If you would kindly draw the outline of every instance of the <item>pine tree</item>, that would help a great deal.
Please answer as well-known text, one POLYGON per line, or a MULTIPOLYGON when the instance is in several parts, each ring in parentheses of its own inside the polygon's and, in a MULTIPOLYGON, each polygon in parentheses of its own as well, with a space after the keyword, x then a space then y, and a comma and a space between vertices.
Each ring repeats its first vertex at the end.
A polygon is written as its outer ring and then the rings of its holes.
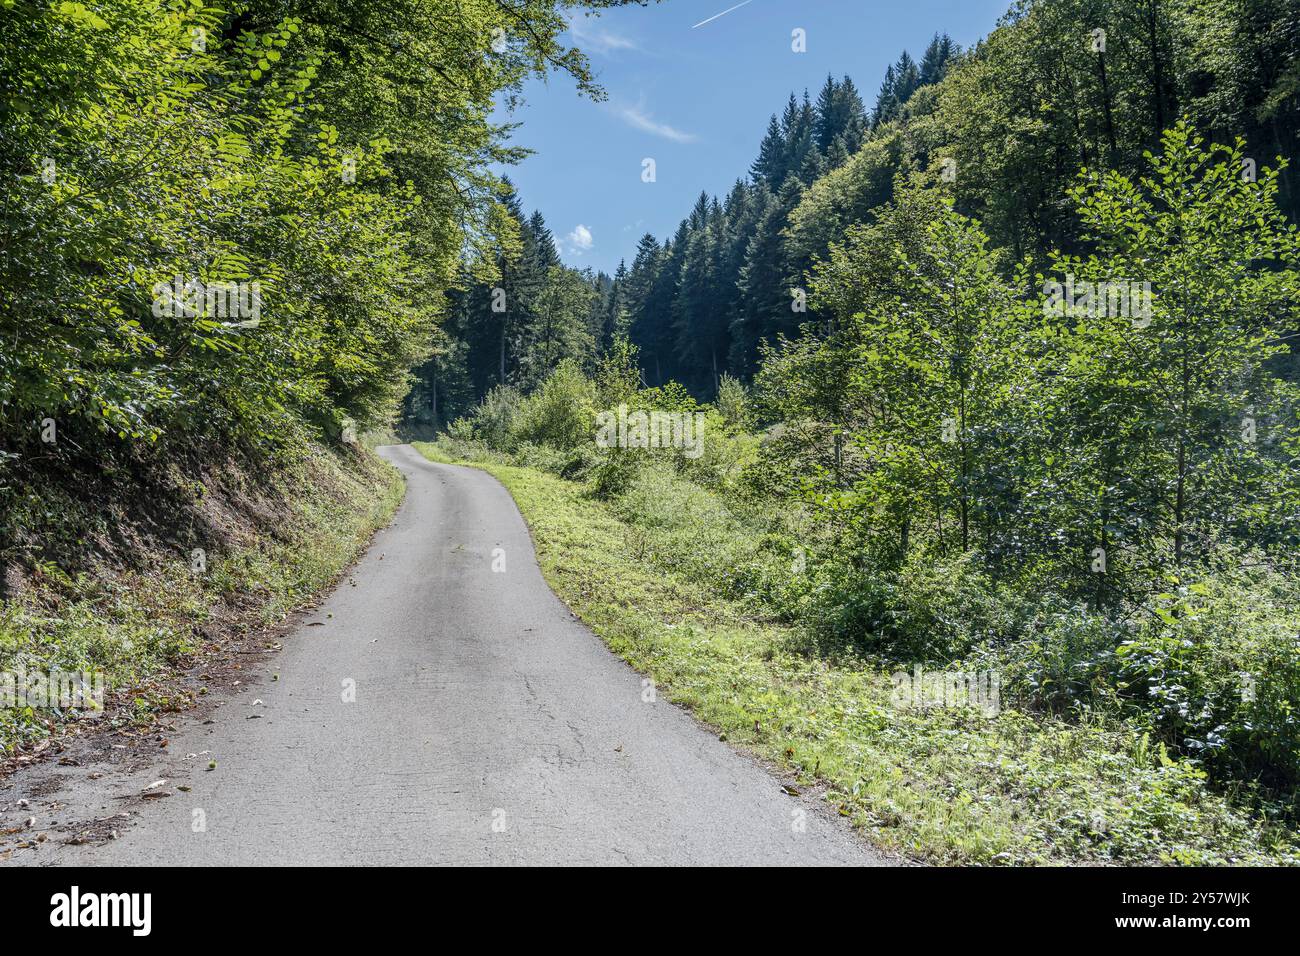
POLYGON ((832 143, 824 159, 824 164, 827 171, 836 170, 849 160, 851 154, 846 145, 846 140, 844 136, 838 136, 832 143))
POLYGON ((627 301, 627 287, 629 272, 624 261, 621 259, 618 267, 604 294, 601 312, 601 323, 597 340, 598 351, 602 354, 612 347, 616 339, 626 337, 630 320, 630 316, 627 301))
MULTIPOLYGON (((499 285, 493 286, 478 285, 469 291, 474 294, 467 302, 467 316, 472 322, 468 333, 479 339, 474 333, 481 329, 491 335, 490 340, 476 349, 471 338, 471 348, 474 353, 482 353, 486 344, 491 357, 487 363, 481 361, 473 363, 477 370, 483 370, 485 366, 493 368, 496 385, 506 385, 510 346, 512 307, 517 315, 521 308, 516 278, 522 274, 519 264, 523 254, 518 248, 498 251, 496 267, 499 285), (473 316, 483 316, 485 321, 479 323, 473 322, 473 316), (505 308, 501 311, 493 307, 498 303, 505 308), (498 297, 495 291, 498 287, 504 293, 498 297)), ((529 233, 519 198, 512 183, 507 179, 505 183, 507 190, 501 201, 510 221, 516 225, 521 246, 526 249, 529 233)), ((480 378, 474 384, 484 392, 491 386, 480 378)))
POLYGON ((895 78, 894 95, 900 106, 905 104, 921 83, 920 72, 915 62, 907 51, 903 51, 895 65, 895 78))
POLYGON ((651 385, 659 385, 679 377, 678 365, 673 346, 673 313, 686 246, 691 234, 689 220, 683 220, 673 238, 664 245, 658 256, 658 266, 649 284, 643 305, 637 310, 629 337, 639 350, 641 363, 647 380, 651 385))
POLYGON ((775 200, 766 183, 756 182, 747 199, 743 218, 738 218, 733 228, 730 269, 734 271, 734 300, 728 314, 730 345, 727 367, 734 374, 747 377, 755 367, 758 343, 761 338, 760 318, 754 306, 759 295, 763 263, 772 261, 773 230, 777 229, 776 222, 769 220, 775 200))
POLYGON ((722 303, 724 297, 722 275, 725 239, 725 215, 720 204, 713 198, 704 210, 702 223, 690 233, 682 263, 679 287, 673 313, 675 351, 681 363, 685 384, 698 393, 710 394, 716 390, 718 377, 724 369, 727 356, 729 332, 722 303))
MULTIPOLYGON (((805 177, 808 172, 808 156, 817 151, 815 131, 816 113, 806 90, 801 101, 796 100, 795 96, 791 94, 782 122, 782 130, 786 145, 786 174, 798 176, 806 183, 810 182, 805 177)), ((779 189, 785 182, 784 178, 774 188, 779 189)))
POLYGON ((840 139, 842 139, 846 152, 851 156, 859 151, 866 142, 870 120, 863 109, 859 114, 852 117, 840 139))
POLYGON ((589 311, 586 317, 585 325, 596 347, 598 353, 602 350, 605 332, 612 303, 613 278, 602 270, 597 272, 592 282, 594 294, 589 311))
POLYGON ((927 47, 919 68, 919 81, 922 86, 939 82, 945 77, 952 62, 959 53, 960 48, 948 35, 936 33, 927 47))
POLYGON ((862 133, 865 127, 865 110, 862 100, 850 78, 846 76, 842 82, 837 84, 829 75, 816 103, 815 140, 818 149, 824 156, 828 154, 837 138, 843 138, 845 148, 852 152, 860 145, 862 133))
POLYGON ((815 137, 819 149, 826 152, 837 135, 842 131, 843 119, 838 115, 839 103, 839 88, 832 75, 828 75, 826 81, 817 99, 816 110, 815 137))
POLYGON ((662 250, 656 238, 651 233, 645 233, 639 241, 636 254, 626 282, 624 296, 629 316, 629 327, 640 321, 653 283, 660 267, 662 250))
POLYGON ((877 127, 893 119, 898 115, 900 105, 897 95, 897 79, 894 66, 890 65, 887 69, 876 101, 872 116, 872 127, 877 127))
POLYGON ((532 253, 534 263, 544 271, 560 264, 561 262, 553 236, 540 211, 535 211, 529 219, 526 239, 525 254, 532 253))
POLYGON ((771 188, 778 188, 787 173, 785 138, 778 117, 774 113, 770 119, 767 131, 760 145, 759 155, 751 166, 751 176, 756 180, 762 180, 771 188))
POLYGON ((749 246, 772 196, 763 182, 751 186, 743 181, 736 182, 724 205, 726 220, 719 280, 719 289, 723 299, 718 305, 724 316, 728 330, 729 350, 726 363, 728 370, 736 371, 736 345, 732 336, 739 323, 744 307, 744 295, 740 287, 741 275, 749 246))
POLYGON ((562 359, 574 359, 587 366, 595 359, 595 342, 589 326, 589 319, 598 301, 596 278, 590 274, 556 264, 548 270, 534 300, 530 323, 520 331, 517 350, 518 360, 513 383, 526 391, 535 388, 551 374, 562 359))
POLYGON ((503 384, 519 378, 521 362, 528 344, 537 337, 535 326, 547 317, 540 315, 539 303, 551 277, 552 270, 560 267, 560 259, 553 237, 540 211, 535 211, 521 229, 522 252, 515 263, 507 263, 502 271, 505 309, 501 316, 501 330, 499 375, 503 384))
POLYGON ((790 212, 798 203, 802 195, 802 186, 798 179, 790 178, 764 211, 747 249, 739 284, 744 297, 743 309, 733 322, 732 368, 735 373, 744 376, 752 375, 758 356, 758 342, 774 341, 779 334, 793 335, 808 317, 795 309, 798 300, 792 291, 801 285, 801 278, 793 274, 788 261, 783 234, 790 212))

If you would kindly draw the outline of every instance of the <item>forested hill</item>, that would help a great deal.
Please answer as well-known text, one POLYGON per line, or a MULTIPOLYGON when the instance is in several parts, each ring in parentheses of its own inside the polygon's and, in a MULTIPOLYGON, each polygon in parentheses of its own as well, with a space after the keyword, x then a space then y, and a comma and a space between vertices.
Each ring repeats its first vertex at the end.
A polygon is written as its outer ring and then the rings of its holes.
MULTIPOLYGON (((542 218, 511 209, 523 225, 523 254, 499 260, 509 310, 491 310, 492 281, 458 294, 432 364, 422 369, 408 408, 410 421, 446 423, 502 382, 527 389, 562 355, 590 363, 623 331, 638 348, 646 384, 680 381, 699 397, 712 397, 722 372, 748 380, 759 366, 762 346, 817 319, 817 297, 802 298, 810 270, 853 224, 866 222, 892 197, 898 176, 922 171, 948 184, 960 212, 978 219, 1011 264, 1026 257, 1042 268, 1053 251, 1079 252, 1082 238, 1067 191, 1084 167, 1140 174, 1146 152, 1159 150, 1161 132, 1182 117, 1215 142, 1245 141, 1244 155, 1256 169, 1297 154, 1300 125, 1300 0, 1228 0, 1206 5, 1161 0, 1020 0, 986 39, 966 52, 938 33, 917 59, 905 52, 889 68, 873 101, 850 80, 829 77, 820 92, 794 94, 760 136, 755 162, 724 198, 702 195, 672 236, 646 236, 613 278, 563 270, 542 218)), ((1282 170, 1278 203, 1294 222, 1300 205, 1294 167, 1282 170)))

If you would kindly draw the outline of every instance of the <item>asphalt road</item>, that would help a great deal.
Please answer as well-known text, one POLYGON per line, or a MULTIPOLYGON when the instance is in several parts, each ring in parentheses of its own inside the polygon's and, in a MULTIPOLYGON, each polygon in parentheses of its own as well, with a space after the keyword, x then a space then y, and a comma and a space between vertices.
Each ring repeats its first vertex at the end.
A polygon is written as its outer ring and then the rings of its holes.
MULTIPOLYGON (((405 445, 380 450, 407 475, 408 496, 391 526, 380 533, 350 576, 284 640, 284 650, 252 665, 246 683, 217 711, 211 724, 185 718, 156 762, 92 779, 91 767, 46 768, 54 777, 30 803, 33 815, 72 818, 125 812, 117 839, 70 847, 54 835, 36 850, 16 851, 10 863, 65 864, 887 864, 813 797, 786 795, 778 779, 664 700, 644 700, 642 678, 615 656, 554 597, 539 572, 526 526, 506 489, 480 470, 433 464, 405 445), (166 779, 167 799, 142 800, 138 796, 155 779, 166 779)), ((41 774, 27 769, 0 787, 0 804, 13 803, 41 774)))

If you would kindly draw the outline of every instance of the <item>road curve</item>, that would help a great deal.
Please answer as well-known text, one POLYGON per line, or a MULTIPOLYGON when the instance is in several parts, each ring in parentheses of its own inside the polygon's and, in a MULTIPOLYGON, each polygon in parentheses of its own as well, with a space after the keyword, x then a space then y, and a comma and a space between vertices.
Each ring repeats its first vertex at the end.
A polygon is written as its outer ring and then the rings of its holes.
MULTIPOLYGON (((252 667, 245 685, 216 712, 214 722, 181 721, 165 756, 147 767, 89 783, 87 768, 58 769, 63 791, 40 797, 62 803, 64 815, 130 806, 131 819, 114 841, 76 846, 48 843, 13 860, 39 864, 679 864, 887 864, 814 799, 786 795, 775 777, 664 700, 644 702, 641 677, 615 656, 555 597, 540 575, 527 529, 507 490, 482 470, 430 463, 408 445, 379 449, 407 476, 407 497, 390 527, 379 533, 350 576, 285 640, 282 652, 252 667), (151 778, 168 780, 169 799, 138 800, 151 778), (505 572, 492 570, 504 554, 505 572)), ((22 772, 0 789, 0 802, 20 795, 22 772)))

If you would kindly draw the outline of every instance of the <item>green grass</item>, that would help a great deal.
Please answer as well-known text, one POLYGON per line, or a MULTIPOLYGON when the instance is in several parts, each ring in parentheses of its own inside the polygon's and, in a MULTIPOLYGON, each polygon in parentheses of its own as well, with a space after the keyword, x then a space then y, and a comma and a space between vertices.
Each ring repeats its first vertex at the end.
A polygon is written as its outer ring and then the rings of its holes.
MULTIPOLYGON (((966 709, 901 710, 892 706, 890 673, 866 664, 835 664, 802 652, 802 635, 723 595, 725 574, 700 573, 710 556, 747 555, 746 543, 722 540, 724 520, 708 520, 696 561, 683 560, 690 529, 708 508, 697 487, 673 489, 661 481, 661 499, 635 501, 636 492, 609 504, 591 499, 582 485, 490 456, 469 463, 493 473, 510 490, 531 529, 543 573, 554 590, 616 653, 654 680, 659 694, 689 709, 731 743, 828 786, 827 798, 881 847, 936 863, 1019 864, 1293 864, 1300 861, 1295 834, 1265 822, 1208 788, 1201 770, 1170 758, 1138 731, 1120 722, 1070 723, 1005 708, 993 718, 966 709)), ((416 445, 431 461, 454 461, 436 445, 416 445)))
MULTIPOLYGON (((318 594, 361 553, 374 531, 388 522, 404 495, 404 484, 397 470, 369 455, 359 460, 318 451, 291 467, 274 473, 261 495, 278 506, 279 513, 239 527, 244 544, 225 554, 209 555, 205 573, 193 573, 186 553, 138 553, 140 568, 100 567, 70 577, 54 560, 41 559, 21 597, 0 603, 0 671, 102 672, 109 688, 109 721, 148 720, 155 712, 183 707, 186 699, 175 678, 180 670, 200 659, 206 644, 274 624, 318 594), (131 700, 125 711, 111 704, 131 700)), ((0 707, 0 756, 52 734, 69 715, 41 709, 0 707)), ((195 506, 199 507, 205 490, 195 488, 195 506)))

